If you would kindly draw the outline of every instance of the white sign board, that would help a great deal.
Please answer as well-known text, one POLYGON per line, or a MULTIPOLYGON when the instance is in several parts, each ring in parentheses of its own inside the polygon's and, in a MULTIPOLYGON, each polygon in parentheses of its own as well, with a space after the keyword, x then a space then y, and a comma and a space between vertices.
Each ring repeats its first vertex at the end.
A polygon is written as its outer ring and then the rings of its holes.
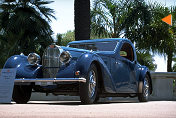
POLYGON ((14 84, 14 80, 16 75, 16 69, 1 69, 0 72, 0 103, 11 103, 12 96, 14 84))

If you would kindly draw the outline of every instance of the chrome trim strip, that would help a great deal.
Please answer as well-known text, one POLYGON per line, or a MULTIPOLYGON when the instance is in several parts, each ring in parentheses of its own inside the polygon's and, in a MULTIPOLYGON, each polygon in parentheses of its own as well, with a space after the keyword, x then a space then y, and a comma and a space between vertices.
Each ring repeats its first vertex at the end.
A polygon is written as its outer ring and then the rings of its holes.
POLYGON ((32 82, 84 82, 85 84, 86 80, 85 78, 29 78, 31 79, 27 78, 17 78, 16 80, 15 78, 15 83, 19 83, 32 82))

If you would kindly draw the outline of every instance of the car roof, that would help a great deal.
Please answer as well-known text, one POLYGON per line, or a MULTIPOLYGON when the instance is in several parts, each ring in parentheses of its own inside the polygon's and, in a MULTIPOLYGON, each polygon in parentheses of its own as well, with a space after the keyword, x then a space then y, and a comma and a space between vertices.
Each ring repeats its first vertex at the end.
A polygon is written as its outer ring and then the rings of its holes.
POLYGON ((104 39, 97 39, 87 40, 73 41, 69 43, 68 44, 68 45, 74 43, 72 44, 81 43, 90 43, 88 42, 92 43, 90 42, 96 42, 109 41, 118 41, 127 40, 129 39, 121 38, 108 38, 104 39))

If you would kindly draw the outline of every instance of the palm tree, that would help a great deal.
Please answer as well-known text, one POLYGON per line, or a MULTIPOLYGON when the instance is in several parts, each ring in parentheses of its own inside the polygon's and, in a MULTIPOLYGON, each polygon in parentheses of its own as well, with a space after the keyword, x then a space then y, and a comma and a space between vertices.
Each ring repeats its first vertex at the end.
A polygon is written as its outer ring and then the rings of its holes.
POLYGON ((176 39, 174 38, 174 34, 176 34, 176 31, 174 26, 172 26, 172 27, 161 21, 161 19, 170 14, 174 14, 172 11, 173 9, 174 13, 176 9, 165 7, 155 3, 156 4, 150 5, 151 7, 152 18, 151 22, 148 26, 143 29, 141 29, 137 32, 140 34, 139 32, 141 32, 141 37, 138 37, 138 41, 139 39, 137 46, 140 48, 145 48, 149 50, 151 50, 155 53, 158 53, 163 55, 167 57, 167 70, 168 72, 172 72, 172 61, 173 55, 176 50, 175 49, 176 43, 176 39), (144 37, 146 38, 143 38, 144 37))
POLYGON ((149 22, 150 21, 149 16, 150 16, 148 12, 148 7, 143 0, 118 0, 120 1, 112 0, 95 0, 94 3, 93 8, 91 12, 91 22, 92 20, 91 27, 92 29, 94 34, 99 35, 103 35, 111 37, 119 37, 125 34, 129 27, 137 27, 139 22, 141 23, 141 26, 143 26, 149 22))
POLYGON ((4 38, 0 40, 3 42, 3 47, 1 53, 4 53, 6 58, 7 58, 12 55, 21 53, 22 52, 26 55, 30 53, 31 52, 36 52, 40 54, 43 52, 46 47, 47 46, 53 42, 53 40, 51 36, 53 32, 52 31, 50 26, 49 23, 51 20, 51 18, 56 18, 53 16, 54 10, 44 6, 51 3, 53 1, 35 0, 6 0, 0 5, 0 9, 3 9, 0 13, 0 35, 4 38))
POLYGON ((90 0, 75 0, 74 4, 75 16, 75 40, 89 40, 90 38, 90 0))
POLYGON ((38 45, 38 44, 42 47, 39 49, 41 49, 53 41, 51 37, 52 31, 50 26, 48 22, 52 21, 51 20, 50 17, 56 18, 53 15, 53 10, 44 6, 45 5, 51 3, 51 1, 49 1, 35 0, 34 2, 30 2, 30 0, 19 0, 21 1, 17 1, 10 3, 2 2, 4 3, 0 5, 0 7, 3 11, 0 14, 1 14, 0 19, 1 32, 3 32, 1 35, 5 36, 22 34, 21 38, 17 39, 13 39, 6 38, 7 42, 9 42, 12 40, 18 40, 15 50, 19 53, 19 50, 27 54, 28 53, 32 51, 35 51, 38 45))

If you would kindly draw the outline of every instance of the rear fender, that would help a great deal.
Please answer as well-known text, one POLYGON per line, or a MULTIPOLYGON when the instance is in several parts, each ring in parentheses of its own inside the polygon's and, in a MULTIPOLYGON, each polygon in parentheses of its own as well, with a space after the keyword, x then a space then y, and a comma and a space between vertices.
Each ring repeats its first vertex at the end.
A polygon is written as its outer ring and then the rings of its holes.
MULTIPOLYGON (((140 82, 143 82, 146 75, 150 76, 149 77, 149 83, 151 87, 150 90, 150 95, 152 93, 153 89, 152 85, 152 81, 149 69, 147 67, 143 66, 140 68, 140 71, 139 82, 139 86, 142 86, 140 85, 141 83, 140 82)), ((140 92, 140 91, 139 90, 139 92, 140 92)))

